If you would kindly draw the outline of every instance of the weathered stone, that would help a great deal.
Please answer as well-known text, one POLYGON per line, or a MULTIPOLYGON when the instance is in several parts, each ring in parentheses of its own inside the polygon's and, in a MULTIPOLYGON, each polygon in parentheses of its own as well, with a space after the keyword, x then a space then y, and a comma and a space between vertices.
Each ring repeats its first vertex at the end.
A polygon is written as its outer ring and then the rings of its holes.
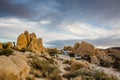
POLYGON ((45 51, 44 46, 43 48, 43 43, 42 38, 38 38, 37 41, 38 49, 39 47, 40 51, 45 51))
POLYGON ((18 69, 20 73, 20 76, 21 80, 25 80, 25 79, 28 75, 30 71, 30 67, 28 66, 27 62, 16 56, 15 56, 12 55, 8 57, 16 64, 18 69))
POLYGON ((27 45, 27 39, 26 36, 23 33, 19 35, 18 39, 17 39, 17 47, 16 48, 18 48, 18 51, 19 49, 21 50, 22 48, 26 48, 27 45), (19 47, 19 48, 18 47, 19 47))
POLYGON ((29 46, 30 42, 30 35, 28 31, 25 31, 24 34, 26 36, 27 40, 27 48, 29 46))
POLYGON ((100 63, 99 59, 95 56, 90 56, 91 60, 91 63, 99 65, 100 63))
POLYGON ((4 48, 3 47, 3 44, 0 42, 0 49, 4 48))
POLYGON ((93 45, 84 41, 82 42, 81 43, 79 46, 73 53, 77 54, 84 55, 94 56, 95 54, 95 49, 93 45))
POLYGON ((75 43, 75 44, 73 48, 73 53, 80 45, 80 43, 79 42, 75 43))
POLYGON ((37 39, 36 34, 34 33, 30 34, 28 33, 30 32, 26 31, 23 33, 18 37, 17 44, 15 47, 16 50, 19 50, 24 51, 22 50, 27 51, 32 51, 36 53, 41 53, 39 52, 45 51, 45 49, 42 42, 42 38, 37 39))
POLYGON ((17 66, 12 60, 5 56, 0 56, 0 80, 20 80, 20 71, 19 71, 17 66))
POLYGON ((73 47, 71 46, 64 46, 64 49, 62 50, 67 51, 72 51, 73 49, 73 47))

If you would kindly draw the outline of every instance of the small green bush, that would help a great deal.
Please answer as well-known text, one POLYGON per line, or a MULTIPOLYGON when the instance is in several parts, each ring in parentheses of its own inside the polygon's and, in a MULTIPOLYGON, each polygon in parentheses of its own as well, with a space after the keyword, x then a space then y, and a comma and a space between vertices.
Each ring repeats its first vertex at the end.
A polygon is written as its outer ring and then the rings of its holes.
POLYGON ((0 51, 0 55, 4 55, 7 56, 12 55, 13 51, 14 50, 8 49, 4 49, 0 51))
POLYGON ((3 49, 7 49, 8 47, 7 43, 3 43, 3 49))
POLYGON ((115 60, 113 64, 113 67, 119 70, 120 70, 120 61, 115 60))
POLYGON ((106 61, 102 59, 100 59, 100 65, 104 67, 110 67, 112 63, 111 63, 108 61, 106 61))

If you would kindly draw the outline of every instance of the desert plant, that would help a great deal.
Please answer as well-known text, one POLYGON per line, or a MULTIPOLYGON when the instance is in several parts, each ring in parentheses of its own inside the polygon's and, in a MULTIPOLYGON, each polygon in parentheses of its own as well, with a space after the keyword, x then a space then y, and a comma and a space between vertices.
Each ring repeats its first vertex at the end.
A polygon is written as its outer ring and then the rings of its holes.
POLYGON ((112 63, 111 63, 108 61, 101 59, 100 60, 100 65, 104 67, 110 67, 112 63))
POLYGON ((113 64, 113 67, 119 70, 120 70, 120 61, 115 60, 113 64))
POLYGON ((7 56, 12 55, 13 51, 14 50, 8 49, 4 49, 0 51, 0 55, 4 55, 7 56))
MULTIPOLYGON (((49 77, 50 75, 48 74, 58 73, 56 74, 60 73, 59 69, 54 65, 50 63, 52 62, 48 60, 40 60, 36 58, 33 58, 33 59, 30 65, 34 68, 32 69, 38 70, 42 72, 42 77, 50 78, 49 77)), ((33 73, 34 75, 34 72, 33 73)), ((36 76, 36 75, 35 74, 35 76, 36 76)), ((37 75, 37 77, 38 77, 38 76, 37 75)))
POLYGON ((8 47, 7 43, 3 43, 3 49, 7 49, 8 47))

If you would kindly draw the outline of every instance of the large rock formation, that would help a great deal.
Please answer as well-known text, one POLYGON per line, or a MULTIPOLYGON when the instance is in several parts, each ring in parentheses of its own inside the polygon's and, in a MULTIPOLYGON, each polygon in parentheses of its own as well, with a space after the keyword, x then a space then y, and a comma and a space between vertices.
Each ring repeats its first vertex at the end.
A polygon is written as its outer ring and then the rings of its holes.
POLYGON ((27 62, 16 56, 11 55, 8 57, 4 56, 0 56, 0 80, 25 80, 25 79, 28 75, 30 71, 30 69, 27 63, 27 62))
POLYGON ((74 47, 73 53, 77 54, 84 55, 94 56, 95 54, 95 49, 93 45, 84 41, 82 42, 80 43, 82 44, 76 43, 74 47))
POLYGON ((42 43, 43 43, 42 38, 38 38, 37 41, 38 49, 39 47, 40 51, 44 51, 45 49, 42 43))
POLYGON ((18 38, 16 47, 15 47, 17 50, 28 49, 32 51, 37 53, 40 52, 44 51, 45 49, 43 46, 42 39, 40 38, 37 39, 36 34, 34 33, 30 34, 28 33, 30 32, 26 31, 25 32, 21 34, 18 38))
POLYGON ((24 49, 22 48, 26 48, 27 44, 27 39, 24 33, 23 33, 19 35, 17 39, 17 44, 16 48, 19 50, 24 49))
POLYGON ((0 49, 2 49, 3 48, 3 44, 1 42, 0 44, 0 49))
POLYGON ((37 52, 35 53, 40 52, 40 50, 37 44, 37 38, 35 33, 32 33, 30 36, 31 41, 28 47, 28 48, 34 52, 37 52))

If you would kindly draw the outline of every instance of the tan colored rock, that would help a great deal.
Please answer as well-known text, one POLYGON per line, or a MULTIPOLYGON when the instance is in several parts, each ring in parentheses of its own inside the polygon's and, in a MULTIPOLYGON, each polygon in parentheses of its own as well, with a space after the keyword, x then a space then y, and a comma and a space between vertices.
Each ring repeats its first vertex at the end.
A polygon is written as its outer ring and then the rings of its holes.
POLYGON ((25 48, 26 48, 27 44, 27 40, 26 36, 22 33, 23 34, 20 34, 17 40, 17 47, 20 47, 18 49, 22 50, 20 49, 25 48))
POLYGON ((30 34, 28 33, 30 32, 26 31, 23 33, 18 37, 17 44, 15 47, 16 50, 22 50, 23 49, 27 51, 28 50, 32 51, 36 53, 41 53, 39 52, 45 51, 45 49, 43 45, 42 38, 37 39, 36 34, 34 33, 30 34))
POLYGON ((99 59, 95 56, 91 56, 90 59, 91 57, 91 63, 99 65, 100 63, 99 59))
POLYGON ((0 49, 4 48, 3 47, 3 44, 0 42, 0 49))
POLYGON ((30 35, 28 31, 25 31, 24 34, 26 36, 27 40, 27 48, 29 46, 30 42, 30 35))
POLYGON ((12 60, 5 56, 0 56, 0 80, 20 80, 20 73, 17 66, 14 62, 10 61, 12 60))
POLYGON ((107 55, 104 51, 100 51, 99 49, 96 49, 96 55, 100 61, 101 60, 102 60, 108 63, 112 63, 113 61, 111 57, 107 55))
POLYGON ((40 53, 40 50, 37 44, 37 40, 36 35, 37 34, 33 33, 29 36, 31 37, 31 41, 28 47, 28 48, 34 52, 38 53, 39 51, 40 53))
POLYGON ((7 44, 8 47, 6 48, 13 48, 13 43, 11 42, 7 42, 6 46, 7 44))
POLYGON ((44 51, 41 55, 49 59, 51 59, 51 57, 49 53, 45 52, 44 51))
POLYGON ((11 56, 8 57, 17 65, 17 66, 20 73, 20 76, 21 80, 25 80, 25 79, 28 75, 30 71, 30 67, 28 66, 27 62, 23 60, 16 56, 11 55, 11 56))
POLYGON ((42 38, 38 38, 37 40, 37 44, 40 50, 41 51, 45 51, 44 46, 43 48, 43 43, 42 38))
POLYGON ((62 50, 67 51, 72 51, 73 49, 73 47, 71 46, 64 46, 64 49, 62 50))
POLYGON ((80 43, 78 42, 76 43, 75 44, 73 49, 73 53, 80 45, 80 43))
POLYGON ((79 61, 72 62, 71 67, 72 72, 73 71, 81 68, 89 68, 89 64, 85 61, 81 61, 83 60, 79 61))
POLYGON ((28 59, 27 58, 24 54, 26 53, 22 54, 24 53, 17 51, 14 50, 12 54, 15 56, 16 56, 27 62, 28 59))
POLYGON ((93 45, 84 41, 82 42, 81 43, 79 46, 74 52, 76 54, 84 55, 95 56, 95 49, 93 45))

